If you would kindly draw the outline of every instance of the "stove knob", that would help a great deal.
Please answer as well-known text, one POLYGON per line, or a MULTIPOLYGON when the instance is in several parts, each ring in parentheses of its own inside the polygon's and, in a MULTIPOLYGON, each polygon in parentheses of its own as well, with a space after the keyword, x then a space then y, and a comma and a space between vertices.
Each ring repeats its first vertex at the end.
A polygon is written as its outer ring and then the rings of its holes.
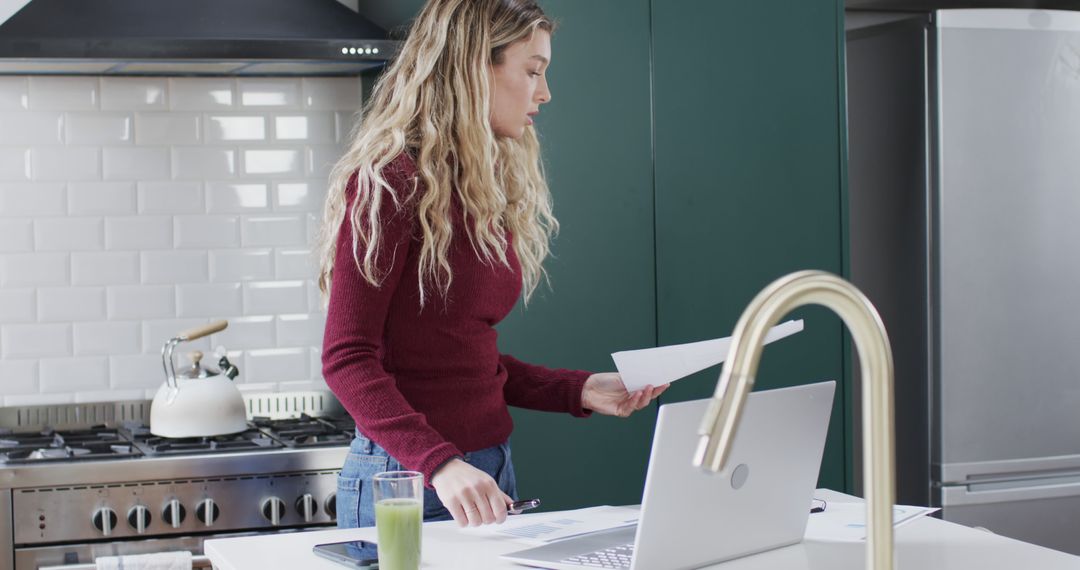
POLYGON ((329 515, 331 519, 336 519, 336 492, 332 492, 325 500, 324 505, 325 512, 329 515))
POLYGON ((306 493, 296 500, 296 509, 306 523, 312 522, 313 518, 317 511, 317 504, 312 494, 306 493))
POLYGON ((146 506, 140 505, 136 505, 129 510, 127 516, 127 520, 130 526, 135 529, 138 534, 143 534, 151 521, 151 516, 150 511, 146 506))
POLYGON ((174 529, 179 528, 181 524, 184 520, 186 515, 186 511, 182 504, 177 500, 173 498, 164 508, 162 514, 163 521, 174 529))
POLYGON ((215 503, 213 499, 207 498, 200 502, 196 509, 196 517, 206 526, 210 528, 220 515, 220 510, 215 503))
POLYGON ((262 501, 261 510, 262 516, 272 523, 275 527, 280 524, 281 518, 285 513, 285 505, 284 501, 276 497, 271 497, 262 501))
POLYGON ((92 523, 98 530, 102 532, 103 536, 110 536, 115 528, 118 521, 117 515, 115 511, 109 508, 100 508, 93 513, 92 518, 92 523))

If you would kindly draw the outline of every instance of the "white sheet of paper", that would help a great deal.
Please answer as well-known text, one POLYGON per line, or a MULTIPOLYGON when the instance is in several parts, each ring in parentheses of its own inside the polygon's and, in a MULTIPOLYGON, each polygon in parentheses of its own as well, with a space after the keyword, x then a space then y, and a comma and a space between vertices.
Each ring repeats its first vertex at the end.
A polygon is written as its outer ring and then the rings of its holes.
MULTIPOLYGON (((726 358, 731 341, 731 336, 717 339, 645 349, 622 351, 612 353, 612 358, 628 391, 632 392, 642 389, 648 385, 657 386, 677 380, 720 363, 726 358)), ((803 330, 803 319, 784 322, 772 328, 766 336, 766 344, 794 334, 803 330)))
MULTIPOLYGON (((841 503, 829 501, 824 512, 810 514, 804 537, 808 540, 835 542, 857 542, 864 541, 866 537, 866 505, 862 503, 841 503)), ((917 506, 893 505, 894 529, 921 517, 932 513, 940 509, 917 506)))
POLYGON ((637 508, 606 506, 598 506, 551 514, 543 513, 510 516, 502 525, 493 524, 460 529, 460 532, 498 537, 530 545, 540 545, 575 536, 637 524, 640 512, 637 508))

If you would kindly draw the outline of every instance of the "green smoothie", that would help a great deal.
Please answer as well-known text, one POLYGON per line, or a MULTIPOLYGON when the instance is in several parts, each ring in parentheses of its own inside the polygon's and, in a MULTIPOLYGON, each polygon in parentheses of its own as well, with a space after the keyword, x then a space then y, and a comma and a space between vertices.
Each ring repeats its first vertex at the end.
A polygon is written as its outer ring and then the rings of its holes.
POLYGON ((416 570, 420 567, 421 555, 421 533, 422 513, 420 501, 413 499, 385 499, 375 503, 375 511, 378 540, 378 557, 380 570, 416 570))

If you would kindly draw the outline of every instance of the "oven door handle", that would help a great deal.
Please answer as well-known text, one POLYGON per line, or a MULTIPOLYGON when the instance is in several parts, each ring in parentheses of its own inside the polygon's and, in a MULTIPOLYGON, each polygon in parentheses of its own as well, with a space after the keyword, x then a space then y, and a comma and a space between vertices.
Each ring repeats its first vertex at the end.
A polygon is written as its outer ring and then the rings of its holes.
MULTIPOLYGON (((79 564, 48 566, 40 566, 37 570, 96 570, 97 566, 94 562, 89 564, 79 564)), ((192 555, 192 568, 212 568, 212 564, 208 557, 204 555, 192 555)))

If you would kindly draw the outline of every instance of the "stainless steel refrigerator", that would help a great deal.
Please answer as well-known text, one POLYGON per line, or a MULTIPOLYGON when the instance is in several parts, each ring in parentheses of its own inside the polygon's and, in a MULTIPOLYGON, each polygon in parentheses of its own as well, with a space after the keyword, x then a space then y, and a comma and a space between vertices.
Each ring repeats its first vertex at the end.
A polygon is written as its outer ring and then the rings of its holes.
POLYGON ((1023 10, 943 10, 936 14, 937 173, 935 198, 936 258, 936 362, 937 388, 934 473, 945 518, 1059 549, 1080 554, 1080 12, 1023 10))
POLYGON ((939 505, 945 519, 1080 555, 1080 12, 1001 9, 997 10, 945 10, 924 14, 849 14, 848 57, 850 276, 882 310, 896 356, 898 501, 939 505))

